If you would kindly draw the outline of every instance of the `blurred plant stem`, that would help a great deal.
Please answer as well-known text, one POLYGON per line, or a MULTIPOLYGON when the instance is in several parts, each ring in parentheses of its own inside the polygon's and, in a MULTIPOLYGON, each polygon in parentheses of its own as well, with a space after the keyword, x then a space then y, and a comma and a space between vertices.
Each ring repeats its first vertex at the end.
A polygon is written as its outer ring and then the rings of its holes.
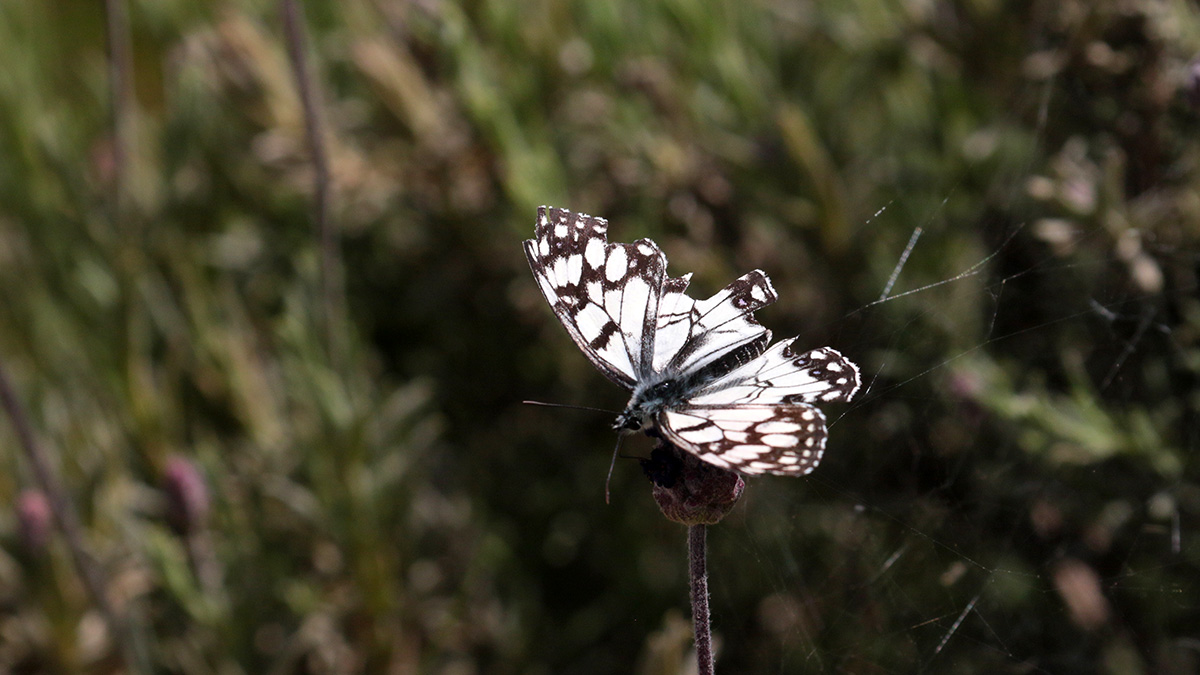
POLYGON ((133 126, 131 100, 131 52, 128 11, 124 0, 105 0, 105 5, 109 82, 109 92, 112 122, 112 218, 116 228, 124 227, 127 210, 130 173, 128 163, 132 152, 133 126))
POLYGON ((144 651, 138 647, 136 637, 125 617, 121 616, 109 600, 105 590, 108 584, 104 573, 97 562, 86 551, 83 538, 83 529, 73 503, 56 472, 46 449, 38 442, 30 422, 12 387, 2 362, 0 362, 0 402, 9 418, 18 440, 31 464, 38 486, 46 496, 52 513, 65 538, 77 571, 108 626, 113 639, 120 645, 127 665, 133 673, 151 673, 144 651))
POLYGON ((314 222, 317 232, 321 257, 320 288, 327 351, 335 370, 342 373, 341 363, 344 343, 339 333, 343 317, 341 270, 338 239, 330 221, 330 177, 324 128, 318 105, 318 91, 311 75, 307 57, 307 34, 304 17, 295 0, 281 0, 280 8, 288 54, 303 110, 306 136, 314 172, 314 222))
POLYGON ((697 663, 698 675, 713 675, 713 662, 706 563, 706 524, 689 525, 688 534, 689 568, 691 601, 697 663))

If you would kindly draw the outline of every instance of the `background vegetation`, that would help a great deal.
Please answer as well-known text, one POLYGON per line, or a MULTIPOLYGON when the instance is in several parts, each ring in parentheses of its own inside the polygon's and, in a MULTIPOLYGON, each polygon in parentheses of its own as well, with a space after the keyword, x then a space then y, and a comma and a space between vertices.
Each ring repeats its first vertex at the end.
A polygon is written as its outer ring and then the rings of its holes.
POLYGON ((838 348, 862 365, 869 387, 854 404, 835 409, 827 459, 808 480, 752 479, 740 507, 709 535, 719 672, 1190 673, 1200 669, 1200 299, 1200 154, 1196 145, 1200 16, 1187 1, 984 0, 477 2, 307 2, 311 67, 326 135, 344 292, 323 296, 311 153, 278 8, 271 2, 129 2, 128 17, 129 97, 113 93, 104 3, 0 3, 0 362, 82 518, 84 542, 129 633, 114 637, 85 589, 7 417, 0 435, 0 672, 125 673, 122 648, 159 673, 679 673, 689 648, 683 529, 659 516, 636 462, 618 463, 611 507, 602 498, 612 436, 607 415, 521 406, 524 398, 619 409, 625 398, 579 355, 537 292, 520 249, 541 203, 608 216, 615 241, 653 236, 699 292, 711 292, 755 266, 771 275, 781 299, 758 315, 779 336, 838 348), (922 229, 889 293, 884 292, 916 228, 922 229))

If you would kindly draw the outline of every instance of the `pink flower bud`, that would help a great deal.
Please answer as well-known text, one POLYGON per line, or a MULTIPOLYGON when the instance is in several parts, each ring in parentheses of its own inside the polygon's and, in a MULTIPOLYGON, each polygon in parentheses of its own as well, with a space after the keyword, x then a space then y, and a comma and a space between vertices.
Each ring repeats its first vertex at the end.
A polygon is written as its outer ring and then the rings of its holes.
POLYGON ((1188 103, 1195 111, 1200 111, 1200 56, 1191 61, 1188 67, 1188 73, 1184 89, 1185 96, 1188 103))
POLYGON ((18 521, 20 538, 27 550, 36 554, 43 552, 48 545, 53 523, 53 516, 48 499, 41 491, 33 489, 26 489, 18 497, 16 508, 18 521))
POLYGON ((172 456, 167 460, 163 475, 163 487, 167 500, 167 519, 172 528, 180 534, 190 534, 204 527, 210 508, 210 497, 205 480, 195 465, 189 460, 180 456, 172 456))

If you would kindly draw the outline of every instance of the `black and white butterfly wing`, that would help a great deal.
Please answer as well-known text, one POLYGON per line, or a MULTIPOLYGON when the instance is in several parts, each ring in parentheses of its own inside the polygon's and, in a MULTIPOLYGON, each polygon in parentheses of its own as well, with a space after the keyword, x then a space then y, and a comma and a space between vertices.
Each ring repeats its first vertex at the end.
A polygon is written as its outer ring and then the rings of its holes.
POLYGON ((747 362, 703 386, 689 401, 694 405, 712 405, 781 404, 843 402, 851 400, 861 385, 859 370, 854 363, 832 348, 824 347, 800 353, 793 348, 797 338, 778 342, 757 358, 747 362))
POLYGON ((659 314, 659 301, 665 281, 666 257, 652 240, 645 239, 629 244, 607 242, 607 220, 552 207, 539 207, 534 239, 524 241, 525 251, 537 283, 555 313, 572 338, 593 364, 612 381, 631 390, 650 371, 659 314))
POLYGON ((825 347, 798 354, 793 349, 794 339, 778 343, 757 358, 736 368, 705 386, 680 407, 660 412, 657 421, 659 428, 670 441, 712 464, 750 474, 804 475, 814 469, 822 457, 827 435, 824 416, 812 403, 850 400, 861 385, 858 367, 835 350, 825 347))
POLYGON ((778 297, 766 275, 757 269, 731 283, 708 299, 697 301, 685 294, 691 275, 670 279, 665 284, 659 309, 653 366, 656 372, 678 374, 685 377, 711 367, 716 367, 715 376, 761 353, 770 339, 770 331, 761 326, 753 316, 753 312, 775 301, 778 297))
POLYGON ((658 428, 669 441, 713 465, 747 474, 803 475, 813 471, 823 455, 827 433, 823 414, 815 407, 803 404, 784 406, 745 404, 733 406, 691 406, 681 409, 663 411, 658 418, 658 428))
POLYGON ((552 207, 539 207, 534 238, 523 243, 539 288, 574 341, 600 371, 616 383, 633 390, 637 383, 661 376, 686 377, 709 367, 713 378, 762 353, 770 339, 770 332, 755 321, 752 312, 778 299, 765 273, 757 270, 746 274, 706 300, 697 301, 685 294, 691 275, 666 279, 667 258, 653 241, 644 238, 631 244, 607 242, 607 220, 552 207))

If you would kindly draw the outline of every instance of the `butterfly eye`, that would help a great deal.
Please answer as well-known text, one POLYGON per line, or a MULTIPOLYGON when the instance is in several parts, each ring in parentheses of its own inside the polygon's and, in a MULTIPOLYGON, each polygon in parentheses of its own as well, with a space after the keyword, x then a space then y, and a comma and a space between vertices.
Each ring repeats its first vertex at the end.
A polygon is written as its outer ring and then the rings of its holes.
POLYGON ((638 416, 628 413, 622 413, 617 419, 613 426, 614 430, 620 431, 624 430, 629 431, 637 431, 641 429, 642 423, 638 416))

